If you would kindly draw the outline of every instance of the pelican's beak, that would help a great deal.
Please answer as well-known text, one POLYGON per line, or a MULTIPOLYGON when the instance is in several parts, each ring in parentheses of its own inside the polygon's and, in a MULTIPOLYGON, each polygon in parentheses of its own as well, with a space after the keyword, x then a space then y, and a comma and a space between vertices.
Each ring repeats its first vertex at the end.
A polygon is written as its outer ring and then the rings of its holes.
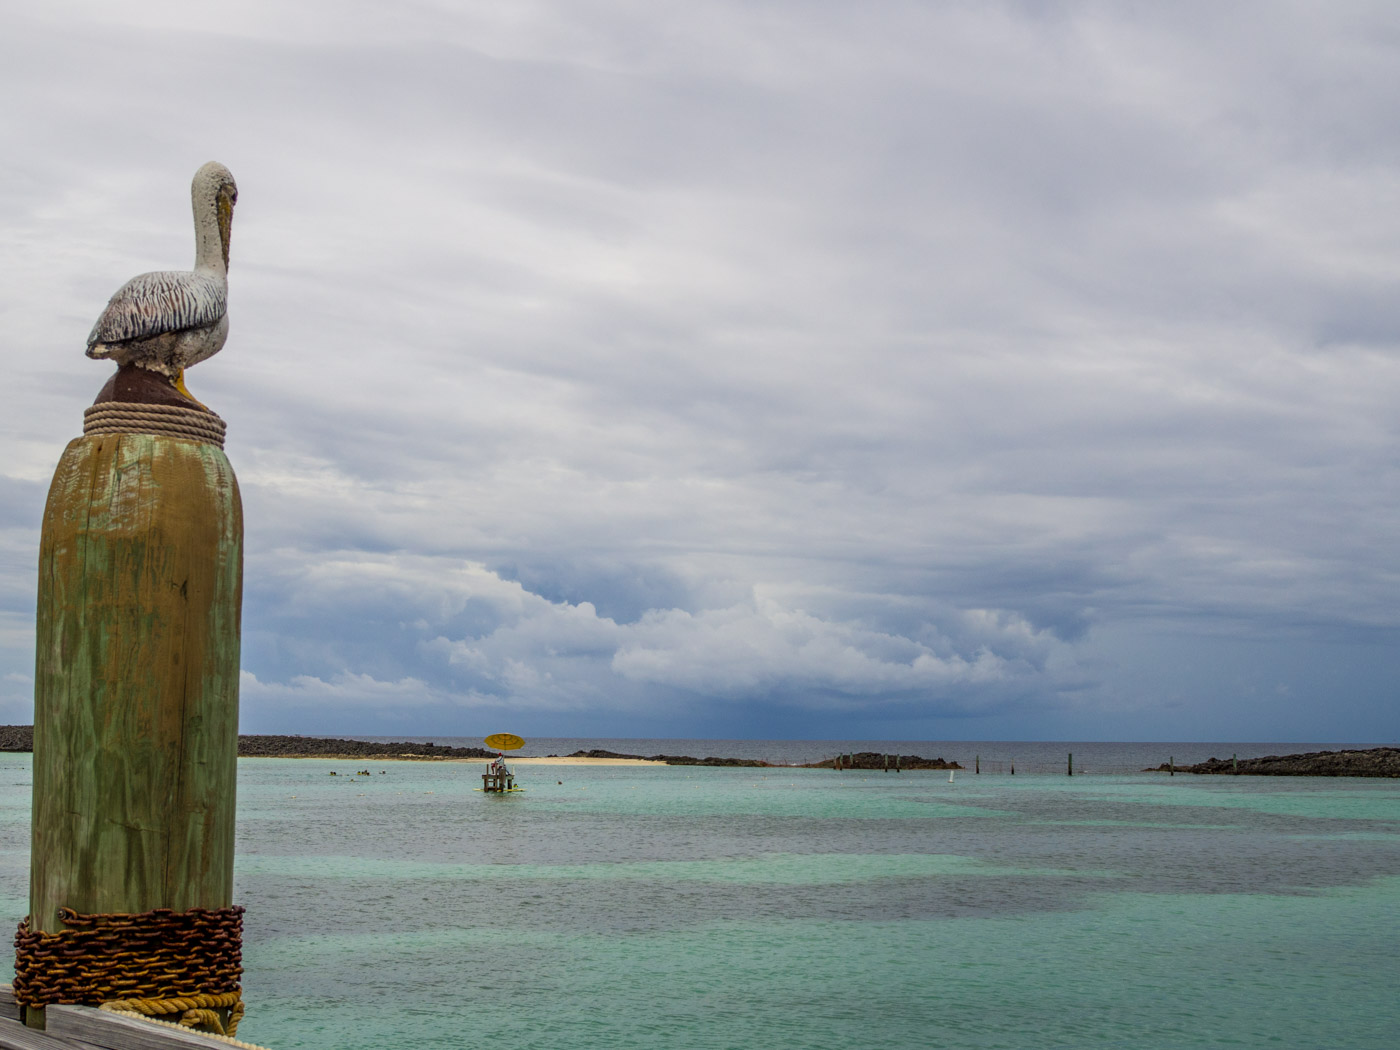
POLYGON ((201 407, 207 409, 207 406, 194 397, 185 385, 183 377, 184 375, 184 369, 180 369, 175 376, 173 380, 173 385, 182 395, 201 407))
POLYGON ((231 239, 231 226, 233 211, 237 198, 236 190, 221 187, 216 200, 216 212, 225 271, 228 270, 231 239))

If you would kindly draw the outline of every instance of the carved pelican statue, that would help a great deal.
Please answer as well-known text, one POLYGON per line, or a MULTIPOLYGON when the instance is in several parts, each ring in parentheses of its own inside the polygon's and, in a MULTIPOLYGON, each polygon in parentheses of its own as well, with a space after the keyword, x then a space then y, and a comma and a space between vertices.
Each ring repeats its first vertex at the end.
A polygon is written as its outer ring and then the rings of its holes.
POLYGON ((196 240, 196 257, 193 271, 165 271, 145 273, 131 279, 114 294, 89 335, 86 353, 88 357, 113 359, 119 366, 132 365, 165 375, 180 394, 194 401, 183 381, 184 369, 219 352, 227 337, 227 275, 233 209, 237 199, 237 187, 229 170, 220 163, 208 162, 195 173, 191 190, 196 240))

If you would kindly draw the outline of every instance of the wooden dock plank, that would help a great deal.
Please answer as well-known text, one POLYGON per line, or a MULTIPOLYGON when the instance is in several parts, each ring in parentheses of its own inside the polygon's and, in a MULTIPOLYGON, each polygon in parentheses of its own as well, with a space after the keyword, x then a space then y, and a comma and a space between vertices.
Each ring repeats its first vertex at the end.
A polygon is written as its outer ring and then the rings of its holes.
POLYGON ((20 1021, 6 1017, 0 1019, 0 1047, 4 1050, 88 1050, 88 1048, 67 1040, 56 1037, 46 1032, 28 1028, 20 1021))
POLYGON ((0 1050, 215 1050, 227 1050, 228 1044, 192 1031, 182 1031, 91 1007, 54 1005, 46 1010, 48 1030, 42 1031, 26 1027, 18 1018, 19 1006, 15 1003, 12 985, 0 984, 0 1050))
POLYGON ((74 1042, 84 1043, 110 1050, 228 1050, 228 1044, 220 1040, 205 1037, 197 1033, 149 1023, 143 1020, 84 1006, 56 1006, 47 1007, 47 1034, 74 1042))

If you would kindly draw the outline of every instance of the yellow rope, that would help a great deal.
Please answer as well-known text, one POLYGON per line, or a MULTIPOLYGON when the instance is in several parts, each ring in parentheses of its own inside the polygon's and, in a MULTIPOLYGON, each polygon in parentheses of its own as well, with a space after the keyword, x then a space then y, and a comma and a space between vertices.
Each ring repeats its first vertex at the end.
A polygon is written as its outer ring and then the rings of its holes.
POLYGON ((154 1020, 156 1015, 182 1013, 178 1024, 189 1029, 205 1024, 215 1035, 233 1038, 245 1009, 239 992, 216 994, 200 994, 167 998, 136 998, 103 1002, 98 1008, 112 1012, 135 1014, 154 1020), (215 1010, 226 1007, 230 1012, 227 1027, 215 1010))
POLYGON ((227 424, 216 414, 205 409, 178 405, 114 402, 104 402, 88 407, 84 413, 84 434, 145 433, 197 440, 223 448, 227 424))
MULTIPOLYGON (((137 1002, 137 1000, 103 1002, 98 1008, 107 1011, 132 1015, 150 1024, 159 1025, 181 1030, 188 1031, 189 1027, 182 1024, 163 1020, 143 1013, 138 1010, 125 1008, 127 1003, 137 1002)), ((199 1033, 205 1038, 218 1041, 245 1050, 268 1050, 268 1048, 238 1040, 230 1035, 222 1035, 215 1033, 199 1033)), ((243 1013, 241 1000, 234 1009, 237 1016, 241 1017, 243 1013)), ((230 1029, 236 1029, 236 1020, 231 1018, 230 1029)), ((164 1000, 145 1000, 144 1002, 160 1003, 164 1000)))
POLYGON ((210 1029, 214 1034, 227 1035, 221 1017, 216 1011, 207 1009, 190 1009, 184 1013, 179 1023, 184 1026, 192 1028, 203 1025, 210 1029))

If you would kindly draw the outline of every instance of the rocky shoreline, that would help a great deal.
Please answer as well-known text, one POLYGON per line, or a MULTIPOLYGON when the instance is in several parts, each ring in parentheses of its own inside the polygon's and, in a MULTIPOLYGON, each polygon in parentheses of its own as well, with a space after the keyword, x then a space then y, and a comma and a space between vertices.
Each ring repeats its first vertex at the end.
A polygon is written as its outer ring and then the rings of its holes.
MULTIPOLYGON (((239 735, 238 757, 324 758, 345 759, 373 758, 384 759, 404 758, 433 760, 494 758, 496 753, 477 747, 454 747, 423 743, 402 742, 384 743, 331 738, 272 735, 239 735)), ((0 726, 0 752, 31 752, 33 745, 33 726, 0 726)))
POLYGON ((480 747, 463 747, 441 746, 431 743, 394 742, 383 743, 331 738, 317 738, 298 736, 256 735, 240 735, 238 753, 240 757, 323 758, 350 759, 360 758, 434 760, 491 759, 497 753, 480 747))
POLYGON ((566 756, 551 755, 546 757, 557 758, 562 757, 571 758, 630 760, 654 762, 661 762, 669 765, 735 767, 768 767, 773 764, 760 760, 709 757, 701 759, 689 756, 678 756, 661 754, 648 756, 618 753, 602 749, 578 750, 566 756))
MULTIPOLYGON (((424 743, 400 742, 383 743, 333 738, 320 738, 291 735, 239 735, 239 757, 444 760, 491 759, 496 753, 479 747, 455 747, 424 743)), ((551 755, 547 757, 649 761, 681 766, 770 768, 778 765, 764 760, 659 754, 647 756, 593 749, 577 751, 567 756, 551 755)), ((0 726, 0 752, 32 752, 33 726, 0 726)), ((840 757, 842 769, 884 770, 884 755, 870 751, 840 757)), ((898 757, 898 767, 903 770, 963 769, 958 763, 909 755, 898 757)), ((820 762, 804 764, 795 768, 833 768, 837 759, 828 759, 820 762)), ((890 768, 895 768, 895 756, 890 756, 890 768)))
POLYGON ((872 752, 844 754, 836 758, 790 766, 761 760, 712 757, 701 758, 660 754, 647 756, 619 753, 601 749, 577 751, 567 756, 548 756, 555 757, 635 760, 686 766, 779 768, 836 768, 838 761, 841 769, 874 770, 960 770, 964 768, 956 762, 945 762, 942 758, 928 759, 913 755, 898 756, 872 752))
MULTIPOLYGON (((1362 750, 1346 750, 1234 759, 1212 758, 1199 764, 1174 766, 1174 772, 1191 774, 1400 778, 1400 748, 1384 747, 1362 750)), ((240 735, 238 753, 240 757, 445 760, 490 759, 496 753, 483 748, 442 746, 431 743, 398 742, 384 743, 333 738, 278 735, 240 735)), ((888 756, 874 752, 861 752, 799 765, 794 768, 836 768, 862 770, 964 770, 958 762, 912 755, 888 756)), ((682 766, 772 768, 782 764, 753 759, 675 755, 633 755, 593 748, 558 757, 649 761, 682 766)), ((34 727, 26 725, 0 725, 0 752, 32 752, 34 727)), ((1168 772, 1172 767, 1165 763, 1143 772, 1168 772)))
POLYGON ((920 770, 961 770, 965 768, 956 761, 948 762, 941 758, 928 759, 914 755, 889 755, 873 752, 859 752, 844 755, 814 763, 805 764, 802 768, 836 768, 838 761, 842 770, 897 770, 901 771, 920 770))
MULTIPOLYGON (((1198 774, 1346 777, 1400 777, 1400 749, 1384 747, 1375 749, 1331 751, 1240 759, 1221 759, 1213 757, 1202 763, 1174 767, 1174 772, 1198 774)), ((1148 772, 1169 772, 1172 767, 1164 763, 1148 772)))

